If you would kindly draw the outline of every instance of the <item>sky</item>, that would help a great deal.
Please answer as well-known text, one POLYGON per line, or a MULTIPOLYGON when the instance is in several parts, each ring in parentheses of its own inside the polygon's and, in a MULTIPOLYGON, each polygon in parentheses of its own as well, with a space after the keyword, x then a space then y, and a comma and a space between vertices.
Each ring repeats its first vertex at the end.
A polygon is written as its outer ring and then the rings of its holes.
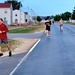
MULTIPOLYGON (((34 14, 40 16, 48 16, 60 14, 66 12, 66 11, 71 12, 72 12, 75 6, 75 0, 19 0, 17 1, 21 1, 21 2, 23 6, 21 9, 21 11, 25 12, 26 11, 30 12, 28 13, 30 14, 34 14)), ((8 0, 0 0, 0 3, 3 2, 8 0)))

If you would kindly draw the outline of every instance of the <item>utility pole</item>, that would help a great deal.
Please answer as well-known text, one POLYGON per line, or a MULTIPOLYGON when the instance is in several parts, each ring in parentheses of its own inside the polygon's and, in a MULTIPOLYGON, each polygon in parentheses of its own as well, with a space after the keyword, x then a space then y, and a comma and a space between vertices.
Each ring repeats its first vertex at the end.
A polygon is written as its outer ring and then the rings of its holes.
POLYGON ((20 5, 19 12, 19 22, 21 27, 21 1, 19 2, 20 4, 17 4, 16 7, 19 5, 20 5))
POLYGON ((21 25, 21 17, 22 19, 21 14, 21 3, 25 1, 21 0, 20 1, 20 27, 21 25))
POLYGON ((29 9, 29 7, 27 7, 28 13, 28 21, 30 21, 29 9))
POLYGON ((20 27, 21 25, 21 0, 20 2, 20 27))

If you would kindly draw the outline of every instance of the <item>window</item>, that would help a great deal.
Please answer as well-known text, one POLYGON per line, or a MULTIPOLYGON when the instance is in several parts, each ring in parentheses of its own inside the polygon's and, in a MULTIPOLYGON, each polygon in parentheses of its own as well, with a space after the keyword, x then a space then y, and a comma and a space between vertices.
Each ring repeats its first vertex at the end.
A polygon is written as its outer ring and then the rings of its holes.
POLYGON ((7 10, 5 9, 4 13, 7 13, 7 10))
POLYGON ((27 19, 25 19, 25 22, 27 22, 27 19))
POLYGON ((17 24, 18 23, 18 19, 15 19, 15 23, 17 24))
POLYGON ((7 11, 3 12, 6 13, 7 13, 7 11))
POLYGON ((14 15, 17 16, 17 14, 14 15))
POLYGON ((3 21, 7 26, 8 23, 7 19, 8 18, 4 17, 4 21, 3 21))
POLYGON ((4 17, 4 22, 6 19, 6 17, 4 17))

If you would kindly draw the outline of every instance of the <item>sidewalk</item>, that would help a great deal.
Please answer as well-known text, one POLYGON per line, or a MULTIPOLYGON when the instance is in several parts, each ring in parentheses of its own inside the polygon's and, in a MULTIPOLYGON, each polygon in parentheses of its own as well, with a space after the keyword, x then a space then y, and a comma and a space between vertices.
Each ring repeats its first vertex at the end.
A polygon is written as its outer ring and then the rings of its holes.
MULTIPOLYGON (((18 54, 26 52, 28 52, 31 47, 39 40, 37 39, 32 39, 20 38, 17 38, 13 40, 17 40, 20 41, 20 45, 15 48, 14 50, 12 49, 11 48, 12 52, 12 55, 18 54)), ((2 57, 8 56, 8 51, 7 51, 3 53, 4 55, 2 57)))

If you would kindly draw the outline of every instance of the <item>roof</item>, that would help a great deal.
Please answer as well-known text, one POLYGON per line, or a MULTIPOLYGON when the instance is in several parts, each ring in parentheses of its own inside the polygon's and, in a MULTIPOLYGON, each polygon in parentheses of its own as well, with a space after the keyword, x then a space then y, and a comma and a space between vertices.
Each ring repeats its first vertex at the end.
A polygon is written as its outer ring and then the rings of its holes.
POLYGON ((10 8, 11 7, 11 3, 0 3, 0 8, 10 8))
POLYGON ((23 12, 27 15, 29 13, 27 12, 23 12))

